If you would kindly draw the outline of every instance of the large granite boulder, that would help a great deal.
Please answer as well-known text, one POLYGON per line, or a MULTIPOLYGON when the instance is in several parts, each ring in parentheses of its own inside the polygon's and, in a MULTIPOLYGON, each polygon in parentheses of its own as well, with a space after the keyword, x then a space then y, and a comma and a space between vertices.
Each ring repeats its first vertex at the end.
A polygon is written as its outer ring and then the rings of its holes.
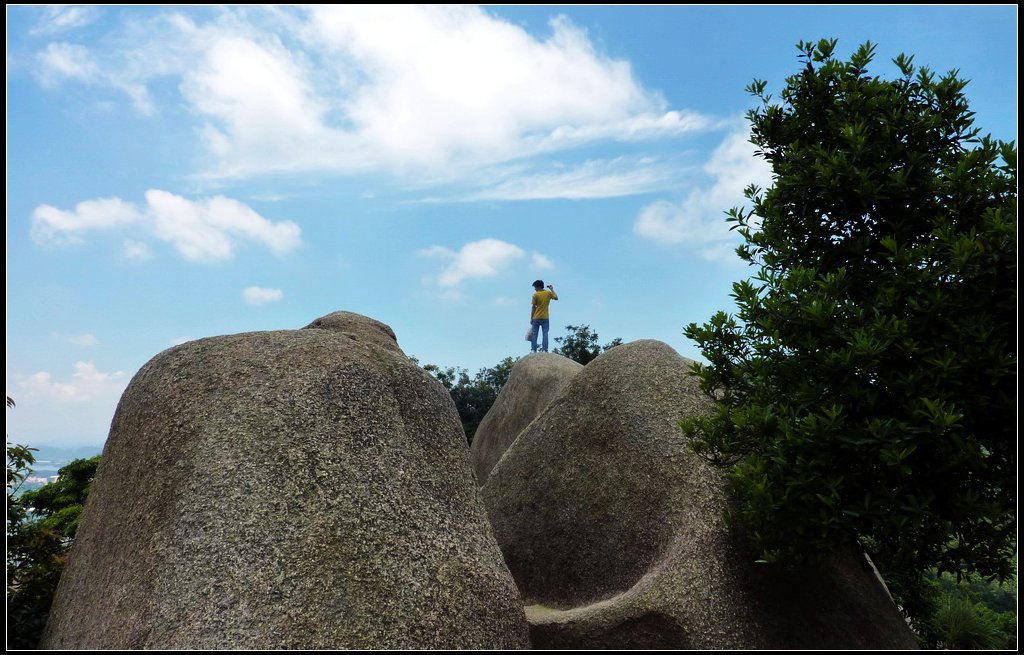
POLYGON ((197 340, 160 353, 138 372, 121 398, 67 570, 60 583, 42 646, 51 649, 488 649, 528 647, 527 629, 520 596, 503 562, 481 504, 456 410, 445 389, 402 353, 389 326, 355 314, 340 312, 319 319, 306 329, 241 334, 197 340))
POLYGON ((541 413, 549 403, 583 367, 577 362, 559 355, 547 353, 534 353, 521 358, 513 367, 506 382, 492 406, 477 429, 471 448, 472 463, 479 484, 483 485, 491 470, 521 431, 541 413))
POLYGON ((914 648, 914 638, 866 560, 853 554, 838 554, 830 565, 811 571, 784 571, 762 564, 726 530, 721 517, 727 498, 722 474, 689 451, 678 420, 711 408, 688 369, 690 363, 661 341, 641 341, 615 347, 587 365, 518 437, 492 471, 482 490, 499 545, 527 603, 534 648, 792 649, 914 648))

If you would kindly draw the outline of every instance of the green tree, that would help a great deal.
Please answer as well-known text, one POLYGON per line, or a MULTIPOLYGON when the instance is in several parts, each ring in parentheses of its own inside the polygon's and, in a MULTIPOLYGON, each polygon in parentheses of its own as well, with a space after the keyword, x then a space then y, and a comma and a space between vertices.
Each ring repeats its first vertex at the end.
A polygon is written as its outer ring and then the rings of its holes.
POLYGON ((603 352, 623 343, 621 338, 617 338, 602 347, 599 343, 599 335, 590 329, 589 325, 576 326, 567 324, 566 329, 569 333, 564 337, 557 337, 553 340, 561 345, 554 352, 584 365, 595 359, 603 352))
POLYGON ((27 491, 21 495, 21 502, 32 510, 34 516, 38 517, 40 527, 57 532, 68 542, 75 537, 86 499, 90 491, 100 459, 100 454, 91 458, 75 459, 59 469, 57 479, 37 489, 27 491))
POLYGON ((518 358, 507 357, 493 367, 480 369, 474 378, 470 378, 466 369, 454 367, 443 367, 433 364, 428 364, 422 367, 442 383, 449 392, 456 406, 467 438, 467 442, 471 444, 480 423, 493 404, 518 358))
POLYGON ((1002 576, 1010 575, 1016 543, 1016 146, 979 135, 956 71, 939 77, 902 54, 894 60, 902 75, 889 81, 867 74, 876 47, 865 43, 846 62, 835 57, 835 40, 798 44, 803 69, 789 78, 777 104, 758 80, 747 89, 761 101, 749 114, 753 142, 774 170, 773 187, 746 189, 752 209, 731 209, 727 217, 746 241, 736 252, 758 271, 751 279, 733 284, 736 317, 720 312, 704 325, 690 324, 684 333, 698 343, 709 364, 695 367, 705 390, 719 401, 715 414, 683 423, 696 450, 727 468, 737 502, 729 518, 756 542, 766 560, 810 560, 861 541, 887 574, 916 575, 933 566, 942 571, 1002 576))
POLYGON ((931 619, 931 627, 937 639, 936 648, 962 650, 999 649, 1006 648, 1008 643, 1007 635, 1002 631, 996 614, 984 605, 954 594, 946 594, 939 600, 937 608, 931 619))
POLYGON ((74 460, 59 470, 57 480, 35 490, 18 493, 34 459, 29 448, 8 444, 7 553, 7 643, 9 648, 28 649, 35 648, 46 624, 50 606, 76 532, 80 516, 101 456, 74 460))
POLYGON ((933 649, 1016 649, 1016 619, 1017 597, 1016 575, 1002 582, 975 578, 970 580, 958 579, 952 574, 938 574, 929 570, 922 579, 922 595, 926 600, 920 619, 915 621, 915 628, 926 646, 933 649))
POLYGON ((519 357, 506 357, 493 367, 480 369, 476 377, 481 383, 489 388, 496 396, 501 390, 507 382, 512 369, 517 362, 519 357))

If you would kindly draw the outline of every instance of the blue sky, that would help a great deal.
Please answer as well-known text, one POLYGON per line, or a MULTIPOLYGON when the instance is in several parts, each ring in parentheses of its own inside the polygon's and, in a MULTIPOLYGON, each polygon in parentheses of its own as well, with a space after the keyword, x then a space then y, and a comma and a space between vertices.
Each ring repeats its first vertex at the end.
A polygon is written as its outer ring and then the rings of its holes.
POLYGON ((743 88, 758 77, 776 92, 797 68, 797 40, 838 37, 843 57, 867 39, 879 45, 873 73, 893 77, 892 57, 904 51, 938 72, 959 68, 980 128, 1006 141, 1017 137, 1017 7, 474 7, 334 8, 7 6, 7 392, 19 405, 6 413, 8 439, 32 445, 103 444, 117 400, 133 374, 157 352, 189 339, 248 331, 298 328, 335 309, 363 313, 392 325, 405 352, 425 362, 478 369, 524 351, 532 280, 554 283, 562 299, 552 305, 553 337, 567 324, 589 324, 603 339, 659 338, 691 358, 699 354, 681 334, 684 325, 731 307, 730 284, 748 273, 731 252, 737 243, 721 218, 749 182, 769 183, 769 173, 747 145, 744 112, 754 104, 743 88))

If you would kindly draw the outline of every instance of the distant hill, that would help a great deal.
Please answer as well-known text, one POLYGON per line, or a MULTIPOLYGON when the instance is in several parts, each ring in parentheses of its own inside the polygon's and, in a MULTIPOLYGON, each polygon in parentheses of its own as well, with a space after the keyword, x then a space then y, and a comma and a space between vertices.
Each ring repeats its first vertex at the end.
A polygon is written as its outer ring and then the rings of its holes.
POLYGON ((35 464, 31 466, 31 474, 22 487, 22 491, 37 488, 44 484, 41 478, 51 478, 58 474, 59 469, 75 459, 90 458, 101 453, 102 445, 89 445, 85 446, 59 447, 55 446, 30 446, 36 448, 35 457, 35 464))

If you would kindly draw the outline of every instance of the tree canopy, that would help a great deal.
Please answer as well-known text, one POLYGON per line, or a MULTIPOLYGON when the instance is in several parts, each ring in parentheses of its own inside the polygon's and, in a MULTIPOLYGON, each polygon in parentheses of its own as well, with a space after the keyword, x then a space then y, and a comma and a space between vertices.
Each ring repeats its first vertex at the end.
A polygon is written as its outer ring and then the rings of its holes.
POLYGON ((704 390, 719 401, 716 414, 683 422, 696 450, 727 468, 737 502, 730 519, 755 541, 766 560, 802 561, 860 542, 889 571, 941 570, 1004 576, 1011 572, 1016 544, 1016 146, 979 135, 957 71, 938 76, 902 55, 893 60, 902 75, 890 81, 868 74, 876 46, 864 43, 846 62, 836 57, 834 40, 798 44, 802 70, 789 78, 776 103, 760 79, 747 87, 761 105, 748 113, 753 142, 774 171, 771 189, 747 188, 750 209, 732 209, 726 218, 746 241, 736 252, 757 270, 752 278, 733 284, 736 314, 718 313, 705 325, 689 324, 684 333, 697 342, 709 364, 697 367, 704 390))
POLYGON ((19 445, 7 445, 7 642, 9 648, 30 649, 36 647, 47 621, 51 603, 77 530, 78 524, 101 457, 74 460, 58 470, 58 479, 35 490, 21 491, 21 486, 34 463, 34 449, 19 445))
MULTIPOLYGON (((482 368, 471 378, 467 370, 461 367, 446 367, 427 363, 423 368, 436 378, 448 391, 458 411, 468 442, 472 444, 477 428, 495 401, 519 358, 508 356, 492 367, 482 368)), ((603 346, 598 345, 599 336, 586 325, 578 326, 568 325, 566 336, 554 338, 555 342, 562 345, 554 352, 585 365, 603 352, 622 343, 621 338, 616 338, 603 346)))
POLYGON ((422 367, 436 378, 448 391, 457 409, 469 444, 471 444, 478 426, 496 399, 499 392, 506 382, 511 371, 518 358, 507 357, 493 367, 480 369, 471 380, 466 369, 459 367, 443 367, 433 364, 428 364, 422 367))
POLYGON ((596 331, 592 331, 589 325, 576 326, 572 325, 566 325, 567 335, 563 337, 557 337, 553 340, 560 345, 554 352, 584 365, 595 359, 603 352, 623 343, 621 338, 616 338, 603 346, 599 345, 599 337, 596 331))

